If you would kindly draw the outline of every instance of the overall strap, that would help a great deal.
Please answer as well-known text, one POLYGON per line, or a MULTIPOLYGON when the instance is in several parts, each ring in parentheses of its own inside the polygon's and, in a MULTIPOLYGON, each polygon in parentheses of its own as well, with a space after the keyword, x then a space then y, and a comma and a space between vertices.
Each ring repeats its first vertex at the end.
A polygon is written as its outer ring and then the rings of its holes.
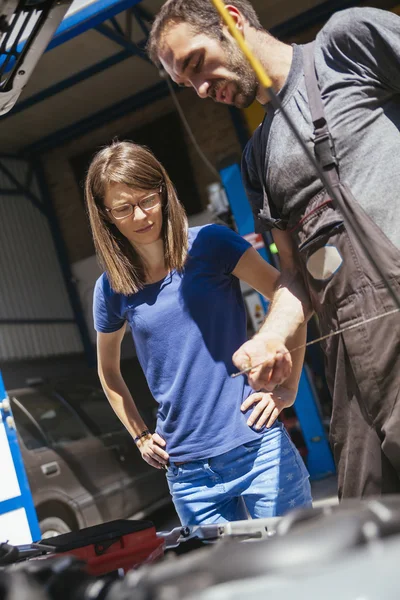
POLYGON ((337 168, 337 162, 334 153, 333 143, 325 116, 325 112, 316 73, 314 55, 315 41, 303 46, 303 59, 304 65, 305 81, 308 99, 314 130, 314 140, 315 154, 318 161, 325 171, 329 171, 332 182, 338 182, 339 178, 337 168))

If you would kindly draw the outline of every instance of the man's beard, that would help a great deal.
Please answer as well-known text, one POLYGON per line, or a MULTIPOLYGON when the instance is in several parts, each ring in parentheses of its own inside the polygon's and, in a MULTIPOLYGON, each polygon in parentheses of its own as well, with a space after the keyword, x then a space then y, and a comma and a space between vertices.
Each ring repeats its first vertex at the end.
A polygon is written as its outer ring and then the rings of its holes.
POLYGON ((258 89, 258 80, 253 70, 239 48, 236 46, 235 42, 224 39, 221 44, 225 47, 226 67, 233 76, 231 79, 220 80, 214 83, 209 94, 212 99, 216 100, 216 94, 217 90, 229 84, 230 88, 234 87, 234 92, 232 98, 231 103, 238 108, 246 108, 252 104, 256 97, 258 89))

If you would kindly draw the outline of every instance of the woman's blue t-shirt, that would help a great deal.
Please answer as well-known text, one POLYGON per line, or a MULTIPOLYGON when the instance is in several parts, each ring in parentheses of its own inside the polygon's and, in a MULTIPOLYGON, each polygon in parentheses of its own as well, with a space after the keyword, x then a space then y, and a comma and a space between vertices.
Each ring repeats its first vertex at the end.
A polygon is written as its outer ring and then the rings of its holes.
POLYGON ((240 411, 241 402, 252 392, 244 376, 232 379, 230 375, 237 370, 232 363, 232 355, 246 340, 246 313, 238 279, 231 274, 242 255, 250 246, 244 239, 227 227, 215 225, 189 228, 189 244, 188 257, 183 273, 172 272, 159 282, 147 285, 137 293, 127 296, 113 292, 104 273, 97 281, 94 294, 94 321, 96 330, 105 333, 117 331, 127 321, 130 325, 138 357, 151 391, 158 404, 157 433, 166 440, 166 449, 172 461, 201 460, 222 454, 242 444, 258 438, 260 432, 253 431, 246 423, 247 416, 240 411))

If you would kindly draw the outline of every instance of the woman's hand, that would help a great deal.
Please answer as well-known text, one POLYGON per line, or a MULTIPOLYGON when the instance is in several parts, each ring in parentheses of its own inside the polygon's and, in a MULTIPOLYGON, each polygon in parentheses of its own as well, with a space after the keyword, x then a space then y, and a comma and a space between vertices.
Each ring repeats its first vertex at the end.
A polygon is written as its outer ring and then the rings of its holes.
POLYGON ((167 443, 157 433, 138 439, 137 446, 144 460, 152 466, 158 469, 163 469, 168 464, 169 458, 168 453, 164 449, 167 443))
POLYGON ((291 389, 279 387, 271 392, 256 392, 250 395, 241 405, 241 411, 246 412, 251 406, 256 405, 246 423, 251 427, 252 425, 257 430, 261 429, 265 424, 268 429, 272 426, 283 409, 293 405, 297 392, 291 389))

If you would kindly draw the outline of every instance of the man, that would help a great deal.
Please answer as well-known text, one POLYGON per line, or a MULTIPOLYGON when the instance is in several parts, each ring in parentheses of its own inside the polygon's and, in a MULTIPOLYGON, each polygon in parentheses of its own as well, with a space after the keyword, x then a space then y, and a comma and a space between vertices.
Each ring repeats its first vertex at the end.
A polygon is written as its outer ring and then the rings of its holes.
MULTIPOLYGON (((250 372, 249 381, 256 390, 279 383, 290 368, 290 357, 285 348, 296 330, 315 310, 323 335, 394 309, 395 303, 353 233, 345 227, 341 213, 325 191, 319 178, 281 114, 268 105, 268 96, 209 0, 170 0, 164 4, 154 22, 149 43, 150 55, 177 83, 195 88, 199 96, 239 107, 247 107, 255 99, 266 107, 266 116, 244 151, 243 176, 258 232, 271 229, 280 255, 282 274, 266 321, 258 334, 235 353, 234 361, 239 369, 265 362, 250 372)), ((278 41, 262 28, 256 14, 247 0, 235 0, 226 5, 239 31, 269 74, 282 103, 306 141, 355 220, 362 227, 365 240, 379 253, 379 264, 399 296, 400 289, 400 18, 386 11, 369 8, 353 8, 334 15, 317 36, 314 46, 289 46, 278 41)), ((338 470, 339 497, 359 497, 375 494, 400 492, 400 316, 395 314, 327 339, 324 345, 327 379, 333 399, 331 441, 338 470)))

